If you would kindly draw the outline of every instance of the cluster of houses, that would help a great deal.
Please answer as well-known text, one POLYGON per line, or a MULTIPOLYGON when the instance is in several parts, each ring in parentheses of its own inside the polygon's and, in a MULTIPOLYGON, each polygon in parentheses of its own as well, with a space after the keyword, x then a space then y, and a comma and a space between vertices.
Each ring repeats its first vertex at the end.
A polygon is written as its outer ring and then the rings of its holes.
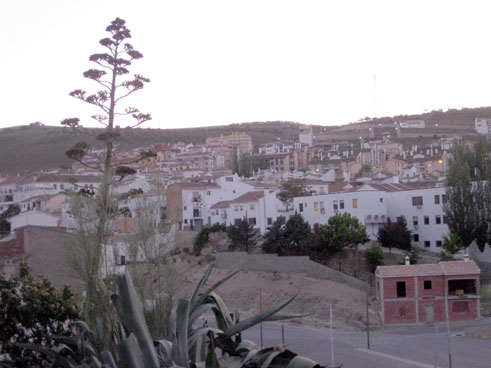
MULTIPOLYGON (((208 138, 204 144, 157 144, 136 149, 116 149, 114 156, 115 163, 131 162, 137 174, 125 178, 114 185, 112 191, 119 198, 118 207, 123 210, 113 225, 110 250, 103 255, 115 272, 121 271, 128 262, 144 261, 149 252, 130 252, 132 235, 138 232, 143 217, 157 229, 150 241, 155 248, 164 245, 166 250, 172 249, 176 231, 198 230, 217 223, 229 226, 245 219, 262 235, 280 218, 300 214, 311 224, 324 224, 336 213, 349 213, 366 226, 368 237, 376 239, 379 228, 386 222, 404 216, 411 231, 414 245, 432 252, 440 252, 444 236, 449 233, 444 208, 446 202, 444 181, 451 150, 458 138, 436 138, 428 143, 406 145, 385 137, 381 139, 337 140, 314 136, 313 126, 300 126, 297 140, 279 140, 260 145, 255 154, 251 137, 244 133, 208 138), (269 165, 269 169, 257 169, 249 179, 232 172, 233 158, 244 154, 261 155, 269 165), (282 202, 277 197, 283 183, 290 179, 302 179, 313 194, 296 198, 289 202, 282 202), (140 153, 151 149, 156 155, 139 161, 140 153)), ((104 150, 92 150, 83 164, 75 163, 70 170, 56 169, 24 175, 0 175, 0 214, 16 203, 21 213, 9 218, 10 233, 0 234, 0 272, 8 272, 16 261, 35 246, 28 234, 43 232, 52 239, 57 234, 75 234, 79 226, 72 207, 70 192, 83 190, 95 194, 101 184, 101 175, 89 167, 101 166, 104 150)), ((417 321, 439 320, 443 308, 437 297, 433 303, 423 299, 443 282, 447 282, 454 266, 434 265, 400 271, 381 267, 377 273, 377 287, 379 291, 379 310, 387 321, 417 321), (400 281, 394 281, 396 277, 404 277, 405 291, 399 294, 400 281)), ((491 261, 489 252, 482 253, 470 247, 469 254, 477 260, 491 261)), ((400 129, 425 127, 423 121, 401 123, 400 129)), ((461 267, 475 280, 475 270, 470 268, 474 262, 469 261, 461 267)), ((464 310, 470 311, 475 303, 471 300, 464 310)))

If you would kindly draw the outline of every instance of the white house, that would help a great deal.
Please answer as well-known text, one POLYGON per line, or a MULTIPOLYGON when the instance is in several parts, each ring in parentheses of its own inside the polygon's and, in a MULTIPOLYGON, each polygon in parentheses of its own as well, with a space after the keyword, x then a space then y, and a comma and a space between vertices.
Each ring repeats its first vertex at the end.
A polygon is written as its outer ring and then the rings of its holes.
POLYGON ((478 134, 485 135, 490 135, 491 133, 491 119, 481 118, 476 118, 475 121, 475 129, 478 134))
POLYGON ((29 225, 40 226, 54 227, 58 226, 59 217, 43 212, 35 210, 24 212, 12 217, 7 220, 11 226, 11 232, 14 233, 15 229, 29 225))

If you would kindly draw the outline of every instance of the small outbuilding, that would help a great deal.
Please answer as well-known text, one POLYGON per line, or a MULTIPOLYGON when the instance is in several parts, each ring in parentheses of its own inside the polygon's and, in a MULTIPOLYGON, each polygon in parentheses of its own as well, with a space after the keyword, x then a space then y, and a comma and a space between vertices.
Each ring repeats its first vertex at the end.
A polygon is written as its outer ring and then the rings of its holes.
POLYGON ((440 262, 436 264, 422 264, 410 265, 406 261, 406 265, 394 266, 379 266, 376 270, 376 290, 378 310, 383 324, 432 323, 446 321, 448 315, 449 321, 455 321, 472 320, 480 318, 480 270, 476 263, 467 257, 462 261, 440 262))

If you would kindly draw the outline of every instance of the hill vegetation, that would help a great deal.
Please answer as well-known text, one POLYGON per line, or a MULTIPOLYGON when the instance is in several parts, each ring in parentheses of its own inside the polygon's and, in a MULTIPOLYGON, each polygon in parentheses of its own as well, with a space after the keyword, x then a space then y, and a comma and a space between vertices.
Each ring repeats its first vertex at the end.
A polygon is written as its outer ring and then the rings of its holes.
MULTIPOLYGON (((75 143, 84 139, 84 137, 66 128, 53 126, 44 126, 38 123, 34 123, 29 125, 0 129, 0 172, 16 173, 58 167, 68 167, 72 162, 63 154, 75 143)), ((258 122, 234 124, 199 128, 171 129, 122 129, 124 140, 120 145, 121 149, 145 146, 155 143, 165 143, 170 144, 179 142, 192 143, 202 143, 209 137, 226 135, 239 131, 250 135, 256 147, 264 143, 279 139, 286 141, 298 136, 298 123, 279 121, 258 122)), ((434 127, 436 123, 442 129, 454 128, 456 130, 464 129, 468 131, 474 127, 474 121, 476 117, 491 117, 491 107, 451 109, 446 111, 438 110, 422 114, 408 115, 400 115, 392 117, 371 118, 367 117, 346 126, 328 127, 314 126, 314 134, 322 134, 328 136, 330 131, 335 132, 349 127, 350 130, 359 128, 409 120, 424 119, 428 126, 434 127)))

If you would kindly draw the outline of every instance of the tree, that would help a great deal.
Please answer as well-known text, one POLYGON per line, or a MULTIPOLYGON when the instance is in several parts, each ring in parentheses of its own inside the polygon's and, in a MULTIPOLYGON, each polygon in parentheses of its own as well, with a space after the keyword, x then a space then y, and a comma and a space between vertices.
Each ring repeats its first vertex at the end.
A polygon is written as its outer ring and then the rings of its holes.
POLYGON ((407 223, 404 216, 398 217, 396 223, 389 220, 380 227, 377 238, 381 246, 384 247, 389 248, 389 254, 391 251, 392 247, 407 250, 411 250, 412 238, 411 231, 407 227, 407 223))
POLYGON ((292 202, 294 197, 310 196, 315 192, 309 189, 304 179, 290 179, 282 183, 281 190, 277 195, 277 198, 281 201, 288 207, 292 202))
POLYGON ((365 242, 367 238, 366 229, 359 221, 356 217, 352 216, 348 213, 339 214, 339 213, 334 216, 330 217, 327 224, 319 227, 319 232, 323 239, 326 247, 329 251, 334 252, 341 251, 350 246, 357 250, 358 244, 365 242))
POLYGON ((440 261, 449 261, 454 260, 454 254, 466 248, 460 238, 454 233, 451 233, 443 237, 442 247, 443 251, 440 252, 440 261))
POLYGON ((227 234, 230 241, 231 242, 230 247, 232 249, 239 249, 244 250, 248 252, 250 247, 254 246, 256 243, 255 237, 256 233, 254 229, 252 224, 249 224, 248 218, 237 220, 237 222, 233 225, 230 225, 227 229, 227 234))
POLYGON ((370 272, 374 273, 377 267, 377 266, 385 264, 384 263, 384 255, 383 250, 377 242, 372 242, 370 248, 366 249, 364 253, 365 263, 370 269, 370 272))
POLYGON ((355 178, 359 178, 363 176, 366 173, 370 173, 372 172, 372 168, 371 165, 365 164, 364 163, 355 175, 355 178))
POLYGON ((11 229, 10 224, 7 220, 12 217, 17 215, 21 212, 19 204, 15 203, 16 204, 10 204, 6 210, 0 214, 0 237, 5 236, 9 234, 11 229))
POLYGON ((253 155, 246 153, 240 155, 236 162, 234 157, 235 166, 237 164, 237 169, 233 172, 237 172, 239 176, 247 177, 251 177, 258 169, 267 169, 269 166, 268 161, 264 155, 253 155))
POLYGON ((273 253, 293 255, 296 254, 305 254, 309 244, 308 241, 311 231, 310 225, 305 221, 301 215, 295 214, 286 221, 284 217, 280 216, 273 224, 263 237, 263 241, 262 248, 264 253, 273 253))
POLYGON ((34 279, 25 261, 21 261, 20 265, 19 276, 11 279, 6 279, 0 275, 0 357, 4 354, 9 354, 14 361, 14 367, 22 367, 43 366, 44 354, 35 354, 31 351, 15 345, 19 343, 29 343, 42 344, 47 347, 53 347, 57 344, 48 336, 65 334, 70 332, 69 323, 78 319, 78 311, 76 307, 74 294, 69 287, 65 287, 61 292, 56 290, 48 279, 34 279))
POLYGON ((90 95, 84 90, 76 89, 69 95, 95 107, 99 113, 90 116, 96 121, 105 127, 101 133, 94 135, 91 131, 83 129, 78 118, 68 118, 63 120, 61 124, 85 135, 90 136, 104 144, 105 150, 102 167, 91 165, 87 159, 90 155, 90 145, 86 142, 79 142, 66 152, 67 156, 84 166, 99 171, 102 175, 102 183, 92 202, 96 216, 92 223, 93 227, 92 234, 83 240, 86 244, 89 251, 84 253, 82 262, 86 264, 85 269, 91 273, 85 273, 84 281, 87 294, 87 316, 89 324, 96 327, 96 321, 102 317, 100 309, 106 304, 102 295, 101 284, 99 277, 103 252, 111 234, 110 219, 117 213, 117 206, 111 196, 111 186, 114 182, 113 176, 118 176, 120 181, 126 176, 135 173, 134 169, 126 166, 145 158, 155 155, 151 152, 142 152, 138 159, 118 163, 116 166, 113 162, 113 152, 116 143, 121 140, 120 130, 115 126, 116 117, 130 117, 135 120, 131 127, 135 127, 151 119, 150 114, 145 114, 133 107, 119 108, 121 101, 130 95, 144 88, 149 79, 137 74, 126 80, 120 80, 129 73, 129 68, 133 61, 144 57, 141 53, 137 51, 126 41, 131 37, 130 30, 126 27, 124 19, 116 18, 106 29, 110 36, 100 40, 100 44, 105 48, 104 52, 91 55, 89 60, 97 65, 97 68, 87 70, 83 76, 97 83, 102 89, 90 95))
POLYGON ((468 247, 474 240, 480 250, 483 251, 486 243, 491 245, 491 143, 480 137, 472 149, 462 143, 455 146, 452 152, 453 158, 450 162, 447 176, 446 203, 444 208, 450 231, 459 237, 464 247, 468 247))

